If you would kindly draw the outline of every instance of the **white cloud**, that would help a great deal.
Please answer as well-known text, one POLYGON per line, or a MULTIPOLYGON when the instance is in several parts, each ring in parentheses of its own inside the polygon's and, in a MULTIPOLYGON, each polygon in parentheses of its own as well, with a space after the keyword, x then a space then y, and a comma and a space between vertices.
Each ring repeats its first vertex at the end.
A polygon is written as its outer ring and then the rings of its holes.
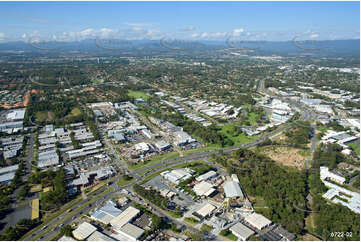
POLYGON ((186 27, 180 30, 184 32, 193 31, 195 30, 195 27, 193 26, 190 26, 186 27))
POLYGON ((111 29, 107 28, 104 28, 100 29, 99 33, 101 37, 107 38, 112 37, 116 37, 118 33, 118 31, 116 30, 111 29))
POLYGON ((3 40, 5 38, 5 34, 4 33, 0 33, 0 40, 3 40))
POLYGON ((314 39, 319 37, 319 34, 314 33, 309 36, 311 37, 309 38, 314 39))
POLYGON ((244 32, 244 29, 242 28, 238 28, 240 29, 234 29, 233 32, 233 36, 240 36, 240 34, 244 32))
POLYGON ((96 31, 93 29, 91 28, 86 29, 84 30, 79 32, 80 37, 86 37, 84 38, 88 37, 91 37, 96 35, 96 31))
POLYGON ((201 35, 198 33, 194 33, 190 35, 192 36, 190 37, 195 38, 197 38, 201 35))
POLYGON ((130 26, 134 26, 139 27, 150 25, 149 23, 135 23, 126 22, 122 23, 122 24, 130 26))
POLYGON ((138 32, 143 31, 143 28, 139 27, 135 27, 130 29, 132 31, 137 31, 138 32))
POLYGON ((209 35, 209 33, 207 32, 203 32, 205 33, 202 33, 200 37, 203 38, 207 38, 209 35))

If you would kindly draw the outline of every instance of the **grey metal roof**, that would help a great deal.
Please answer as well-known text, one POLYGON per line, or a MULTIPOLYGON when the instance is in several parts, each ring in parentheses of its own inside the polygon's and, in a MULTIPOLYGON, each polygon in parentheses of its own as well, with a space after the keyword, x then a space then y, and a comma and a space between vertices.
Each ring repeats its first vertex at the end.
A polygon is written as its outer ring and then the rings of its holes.
POLYGON ((234 181, 228 181, 224 186, 224 191, 226 195, 227 198, 238 197, 239 197, 243 198, 243 194, 239 185, 240 184, 234 181))

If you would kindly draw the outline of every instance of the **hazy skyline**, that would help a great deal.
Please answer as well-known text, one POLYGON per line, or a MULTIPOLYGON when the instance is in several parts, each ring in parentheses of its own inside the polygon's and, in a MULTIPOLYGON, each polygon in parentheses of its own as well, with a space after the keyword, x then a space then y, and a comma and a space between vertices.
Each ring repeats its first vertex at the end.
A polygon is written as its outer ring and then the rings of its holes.
POLYGON ((108 38, 135 39, 159 39, 165 37, 169 38, 190 39, 221 40, 230 36, 249 40, 290 40, 297 35, 301 39, 358 39, 360 26, 360 9, 359 2, 50 2, 0 2, 1 8, 0 41, 28 40, 30 38, 41 40, 53 40, 68 41, 99 37, 108 38))

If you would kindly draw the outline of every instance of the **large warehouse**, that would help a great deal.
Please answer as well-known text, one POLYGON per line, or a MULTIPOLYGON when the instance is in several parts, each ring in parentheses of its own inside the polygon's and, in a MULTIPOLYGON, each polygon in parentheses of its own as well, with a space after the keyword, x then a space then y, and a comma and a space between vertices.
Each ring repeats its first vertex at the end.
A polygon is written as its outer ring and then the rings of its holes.
POLYGON ((210 215, 216 208, 216 207, 208 203, 202 207, 197 211, 192 214, 200 219, 202 219, 210 215))
POLYGON ((255 233, 255 232, 244 225, 238 222, 230 228, 230 231, 236 236, 240 239, 244 241, 248 239, 249 237, 255 233))
POLYGON ((140 210, 130 206, 118 216, 111 220, 110 223, 117 231, 119 230, 126 224, 133 220, 140 212, 140 210))
POLYGON ((227 198, 239 198, 243 199, 243 194, 240 187, 238 182, 234 181, 230 181, 226 183, 223 188, 224 188, 224 191, 227 198))
POLYGON ((92 219, 96 220, 105 224, 109 224, 112 219, 119 216, 122 212, 122 210, 118 209, 113 201, 108 201, 104 206, 90 214, 92 219))
POLYGON ((97 228, 89 223, 85 222, 83 222, 79 227, 72 232, 75 239, 80 240, 84 240, 86 239, 93 233, 97 230, 97 228))
POLYGON ((207 182, 203 181, 200 183, 195 185, 193 189, 196 194, 196 195, 201 196, 210 196, 214 191, 215 193, 215 189, 214 189, 212 184, 211 184, 207 182))
POLYGON ((256 213, 253 213, 245 217, 245 221, 255 228, 259 230, 261 230, 266 227, 270 225, 273 222, 271 221, 265 217, 261 215, 256 213))

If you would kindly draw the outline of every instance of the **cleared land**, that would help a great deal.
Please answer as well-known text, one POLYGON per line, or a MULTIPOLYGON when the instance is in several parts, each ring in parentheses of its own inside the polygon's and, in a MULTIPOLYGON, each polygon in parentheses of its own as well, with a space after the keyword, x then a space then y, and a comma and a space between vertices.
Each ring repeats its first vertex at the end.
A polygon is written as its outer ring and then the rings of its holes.
POLYGON ((267 156, 273 160, 277 163, 287 166, 290 166, 295 167, 299 169, 302 169, 306 160, 307 156, 307 152, 301 149, 288 147, 278 146, 266 146, 261 148, 260 149, 261 153, 267 156))
POLYGON ((38 112, 35 114, 36 118, 36 121, 41 121, 39 122, 46 121, 52 121, 53 119, 54 114, 51 112, 46 111, 42 112, 38 112))

